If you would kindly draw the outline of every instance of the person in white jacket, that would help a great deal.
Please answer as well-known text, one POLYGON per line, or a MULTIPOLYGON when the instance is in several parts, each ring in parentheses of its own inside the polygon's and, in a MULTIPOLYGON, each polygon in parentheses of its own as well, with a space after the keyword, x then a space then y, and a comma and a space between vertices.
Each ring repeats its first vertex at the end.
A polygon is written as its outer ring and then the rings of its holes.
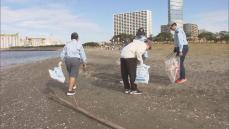
POLYGON ((141 94, 143 93, 139 90, 138 89, 136 83, 135 85, 136 72, 137 64, 143 64, 143 62, 142 55, 147 51, 145 50, 150 50, 152 45, 152 39, 146 39, 144 42, 146 43, 140 43, 143 42, 139 40, 135 40, 131 43, 130 43, 122 49, 121 54, 120 63, 121 61, 121 74, 124 85, 124 89, 125 89, 124 93, 137 94, 141 94))

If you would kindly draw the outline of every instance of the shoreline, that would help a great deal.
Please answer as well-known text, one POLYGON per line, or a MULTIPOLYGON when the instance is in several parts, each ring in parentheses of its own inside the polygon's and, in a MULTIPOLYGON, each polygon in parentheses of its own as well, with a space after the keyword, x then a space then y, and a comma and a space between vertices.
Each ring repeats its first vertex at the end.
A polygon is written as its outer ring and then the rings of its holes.
POLYGON ((27 47, 29 48, 24 47, 14 48, 0 49, 0 52, 5 51, 58 51, 62 49, 64 47, 60 46, 62 47, 27 47))
POLYGON ((52 58, 47 58, 38 60, 30 61, 22 63, 11 64, 6 66, 0 66, 1 72, 3 70, 7 70, 11 68, 15 68, 20 66, 24 66, 25 65, 38 63, 43 62, 47 60, 55 60, 56 59, 57 61, 58 57, 50 57, 52 58))

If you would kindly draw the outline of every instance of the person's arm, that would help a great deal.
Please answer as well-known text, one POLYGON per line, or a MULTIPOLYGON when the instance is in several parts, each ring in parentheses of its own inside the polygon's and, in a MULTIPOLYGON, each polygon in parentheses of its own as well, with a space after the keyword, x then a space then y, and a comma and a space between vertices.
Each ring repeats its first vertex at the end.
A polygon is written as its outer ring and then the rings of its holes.
POLYGON ((64 59, 66 55, 66 50, 67 52, 66 47, 65 45, 61 53, 60 54, 61 60, 65 60, 64 59))
POLYGON ((84 64, 86 64, 86 56, 83 46, 81 46, 80 51, 80 56, 84 64))
POLYGON ((140 63, 140 65, 143 64, 142 53, 138 52, 136 52, 136 54, 137 58, 140 63))
MULTIPOLYGON (((136 56, 138 60, 140 63, 141 66, 143 64, 143 60, 142 56, 145 51, 146 53, 146 46, 142 46, 138 48, 137 48, 136 52, 136 56)), ((142 45, 143 45, 143 44, 142 43, 142 45)), ((145 44, 144 43, 144 45, 145 45, 145 44)))
POLYGON ((182 30, 178 30, 177 34, 178 40, 177 39, 178 42, 179 52, 182 53, 184 43, 183 34, 181 31, 182 30))

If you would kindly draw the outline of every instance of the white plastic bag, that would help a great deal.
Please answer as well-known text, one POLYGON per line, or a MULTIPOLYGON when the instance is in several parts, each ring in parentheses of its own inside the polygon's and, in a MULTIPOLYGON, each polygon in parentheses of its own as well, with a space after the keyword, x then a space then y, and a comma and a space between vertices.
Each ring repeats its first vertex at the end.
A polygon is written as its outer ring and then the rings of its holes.
POLYGON ((51 78, 60 82, 63 83, 65 82, 65 77, 62 70, 61 66, 62 62, 59 62, 58 65, 58 67, 54 67, 54 69, 53 70, 49 69, 48 72, 49 70, 49 74, 51 78))
POLYGON ((148 68, 149 70, 150 66, 143 64, 142 65, 138 65, 137 67, 136 76, 135 83, 141 83, 148 84, 149 80, 149 73, 148 68))
POLYGON ((169 78, 172 83, 175 83, 176 80, 179 79, 180 75, 180 58, 174 54, 173 54, 171 55, 170 55, 166 58, 165 63, 165 70, 169 78))

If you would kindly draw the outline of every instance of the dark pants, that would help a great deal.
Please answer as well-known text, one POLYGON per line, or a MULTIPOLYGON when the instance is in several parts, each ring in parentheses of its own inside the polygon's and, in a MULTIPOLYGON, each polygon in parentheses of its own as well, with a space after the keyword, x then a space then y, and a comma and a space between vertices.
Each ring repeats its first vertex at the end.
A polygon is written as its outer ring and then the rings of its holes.
POLYGON ((137 62, 137 58, 122 58, 120 59, 121 63, 121 74, 124 85, 124 88, 127 89, 135 90, 137 89, 137 85, 133 82, 135 82, 136 74, 137 62), (129 79, 130 77, 130 81, 129 79))
MULTIPOLYGON (((185 79, 186 77, 185 76, 185 72, 184 61, 189 49, 188 45, 184 45, 183 48, 182 52, 183 54, 184 55, 180 56, 180 79, 185 79)), ((177 53, 177 56, 179 56, 179 47, 175 48, 177 53)))

